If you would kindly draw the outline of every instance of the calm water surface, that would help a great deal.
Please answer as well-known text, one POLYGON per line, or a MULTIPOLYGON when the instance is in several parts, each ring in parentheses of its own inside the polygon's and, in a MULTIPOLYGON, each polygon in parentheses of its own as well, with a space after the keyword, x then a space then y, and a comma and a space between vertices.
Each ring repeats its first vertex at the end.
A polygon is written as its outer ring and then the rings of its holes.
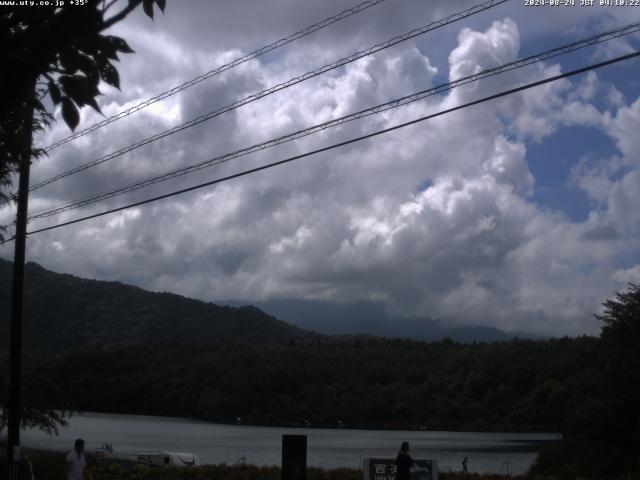
POLYGON ((234 464, 244 457, 247 463, 259 465, 279 465, 281 460, 281 438, 283 434, 306 434, 308 438, 308 465, 326 468, 345 467, 360 468, 362 458, 373 457, 394 458, 402 441, 409 441, 413 458, 436 459, 441 471, 460 470, 463 457, 469 457, 469 471, 505 473, 518 474, 526 472, 534 460, 539 443, 559 438, 559 434, 449 432, 427 431, 398 431, 263 427, 223 425, 178 418, 89 413, 71 417, 69 429, 62 429, 58 437, 51 437, 33 428, 22 432, 22 444, 27 447, 65 451, 71 449, 75 438, 85 438, 89 451, 104 443, 112 443, 115 456, 128 457, 138 452, 162 450, 190 452, 198 455, 203 463, 217 464, 221 463, 234 464))

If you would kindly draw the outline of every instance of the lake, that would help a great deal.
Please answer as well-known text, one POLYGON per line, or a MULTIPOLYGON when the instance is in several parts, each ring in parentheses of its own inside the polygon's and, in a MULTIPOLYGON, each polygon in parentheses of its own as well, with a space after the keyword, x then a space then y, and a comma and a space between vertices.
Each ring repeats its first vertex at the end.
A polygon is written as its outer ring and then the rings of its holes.
POLYGON ((112 443, 115 456, 128 457, 140 451, 182 451, 197 454, 203 463, 217 464, 221 463, 234 464, 245 458, 246 462, 258 465, 280 465, 282 434, 307 434, 308 454, 308 465, 326 468, 345 467, 360 468, 362 459, 367 457, 394 458, 402 441, 410 442, 412 456, 417 459, 435 459, 441 471, 461 470, 461 461, 465 456, 469 457, 469 471, 481 473, 503 473, 518 474, 525 473, 535 459, 540 443, 560 438, 557 433, 488 433, 466 432, 366 430, 263 427, 216 424, 179 418, 129 415, 86 413, 73 415, 68 429, 61 429, 59 437, 51 437, 35 429, 23 430, 21 443, 26 447, 60 451, 71 450, 75 438, 85 438, 89 452, 103 443, 112 443))

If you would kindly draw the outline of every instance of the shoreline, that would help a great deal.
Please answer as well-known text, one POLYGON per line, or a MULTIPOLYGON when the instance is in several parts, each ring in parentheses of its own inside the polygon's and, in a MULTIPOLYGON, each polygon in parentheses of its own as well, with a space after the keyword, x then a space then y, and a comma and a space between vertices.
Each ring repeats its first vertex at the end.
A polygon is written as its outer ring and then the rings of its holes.
POLYGON ((410 441, 415 458, 437 460, 441 469, 457 471, 461 459, 466 455, 473 459, 472 470, 485 473, 500 473, 502 463, 510 461, 512 473, 524 474, 535 461, 544 443, 558 439, 557 434, 504 434, 469 432, 384 431, 342 429, 302 429, 220 424, 176 417, 114 415, 96 412, 84 412, 73 416, 68 429, 61 429, 59 436, 50 436, 36 429, 30 429, 22 434, 22 445, 33 450, 43 450, 54 454, 68 452, 76 437, 85 439, 87 452, 97 452, 105 443, 114 445, 113 456, 120 460, 134 460, 137 453, 145 451, 184 451, 198 455, 202 463, 212 465, 223 463, 232 465, 244 457, 247 463, 267 467, 280 464, 282 435, 297 434, 307 435, 309 439, 308 464, 322 468, 360 468, 360 458, 394 458, 401 441, 410 441))
POLYGON ((441 424, 400 426, 378 425, 357 425, 351 426, 346 424, 342 426, 316 425, 311 424, 307 426, 299 423, 289 424, 268 423, 234 422, 216 421, 192 417, 184 417, 168 415, 160 415, 141 413, 134 413, 86 411, 74 411, 69 418, 76 416, 114 417, 138 417, 142 419, 154 419, 173 420, 214 425, 239 427, 262 428, 294 429, 303 430, 332 430, 402 432, 454 433, 475 433, 498 434, 528 434, 556 436, 558 440, 562 438, 560 432, 544 429, 506 428, 474 428, 470 425, 460 426, 441 424))

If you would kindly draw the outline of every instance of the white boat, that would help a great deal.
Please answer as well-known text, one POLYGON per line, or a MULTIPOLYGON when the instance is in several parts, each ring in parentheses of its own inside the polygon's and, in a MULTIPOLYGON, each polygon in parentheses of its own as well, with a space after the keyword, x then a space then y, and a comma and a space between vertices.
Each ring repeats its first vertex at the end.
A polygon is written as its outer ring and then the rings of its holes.
POLYGON ((162 466, 168 466, 189 467, 199 465, 200 461, 197 455, 184 452, 172 452, 165 451, 161 452, 141 452, 136 455, 136 460, 140 463, 147 465, 162 466))

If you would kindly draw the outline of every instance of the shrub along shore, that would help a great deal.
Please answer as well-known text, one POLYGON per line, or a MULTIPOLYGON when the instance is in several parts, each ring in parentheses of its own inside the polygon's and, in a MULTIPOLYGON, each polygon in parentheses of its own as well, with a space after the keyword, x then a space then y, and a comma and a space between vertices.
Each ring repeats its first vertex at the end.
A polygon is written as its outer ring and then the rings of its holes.
MULTIPOLYGON (((221 464, 217 465, 206 465, 190 468, 166 467, 152 467, 123 460, 112 460, 98 461, 94 455, 87 453, 87 459, 93 480, 281 480, 281 468, 276 466, 232 465, 221 464)), ((63 477, 66 453, 24 449, 23 459, 28 459, 30 466, 25 463, 24 472, 30 475, 23 477, 29 479, 32 470, 35 480, 57 480, 63 477)), ((346 468, 324 469, 309 467, 307 471, 306 480, 363 480, 363 470, 346 468)), ((440 472, 439 480, 504 480, 508 479, 531 480, 548 480, 548 477, 514 476, 509 477, 492 474, 480 474, 453 472, 440 472)), ((3 461, 0 460, 0 469, 4 470, 3 461)))
MULTIPOLYGON (((232 465, 221 464, 215 465, 205 465, 189 468, 167 467, 155 467, 137 464, 131 461, 116 459, 99 460, 92 454, 87 454, 87 459, 93 480, 281 480, 281 468, 276 466, 232 465)), ((30 479, 32 471, 34 480, 60 480, 63 476, 66 453, 28 449, 24 449, 23 458, 29 460, 24 465, 25 479, 30 479)), ((565 472, 557 476, 534 474, 508 476, 495 474, 482 474, 444 471, 439 473, 439 480, 564 480, 586 478, 574 473, 565 472)), ((308 467, 305 480, 363 480, 363 470, 347 468, 324 469, 308 467)), ((5 472, 5 445, 0 443, 0 472, 5 472)), ((640 475, 630 474, 621 477, 613 476, 605 478, 624 480, 640 480, 640 475)))

